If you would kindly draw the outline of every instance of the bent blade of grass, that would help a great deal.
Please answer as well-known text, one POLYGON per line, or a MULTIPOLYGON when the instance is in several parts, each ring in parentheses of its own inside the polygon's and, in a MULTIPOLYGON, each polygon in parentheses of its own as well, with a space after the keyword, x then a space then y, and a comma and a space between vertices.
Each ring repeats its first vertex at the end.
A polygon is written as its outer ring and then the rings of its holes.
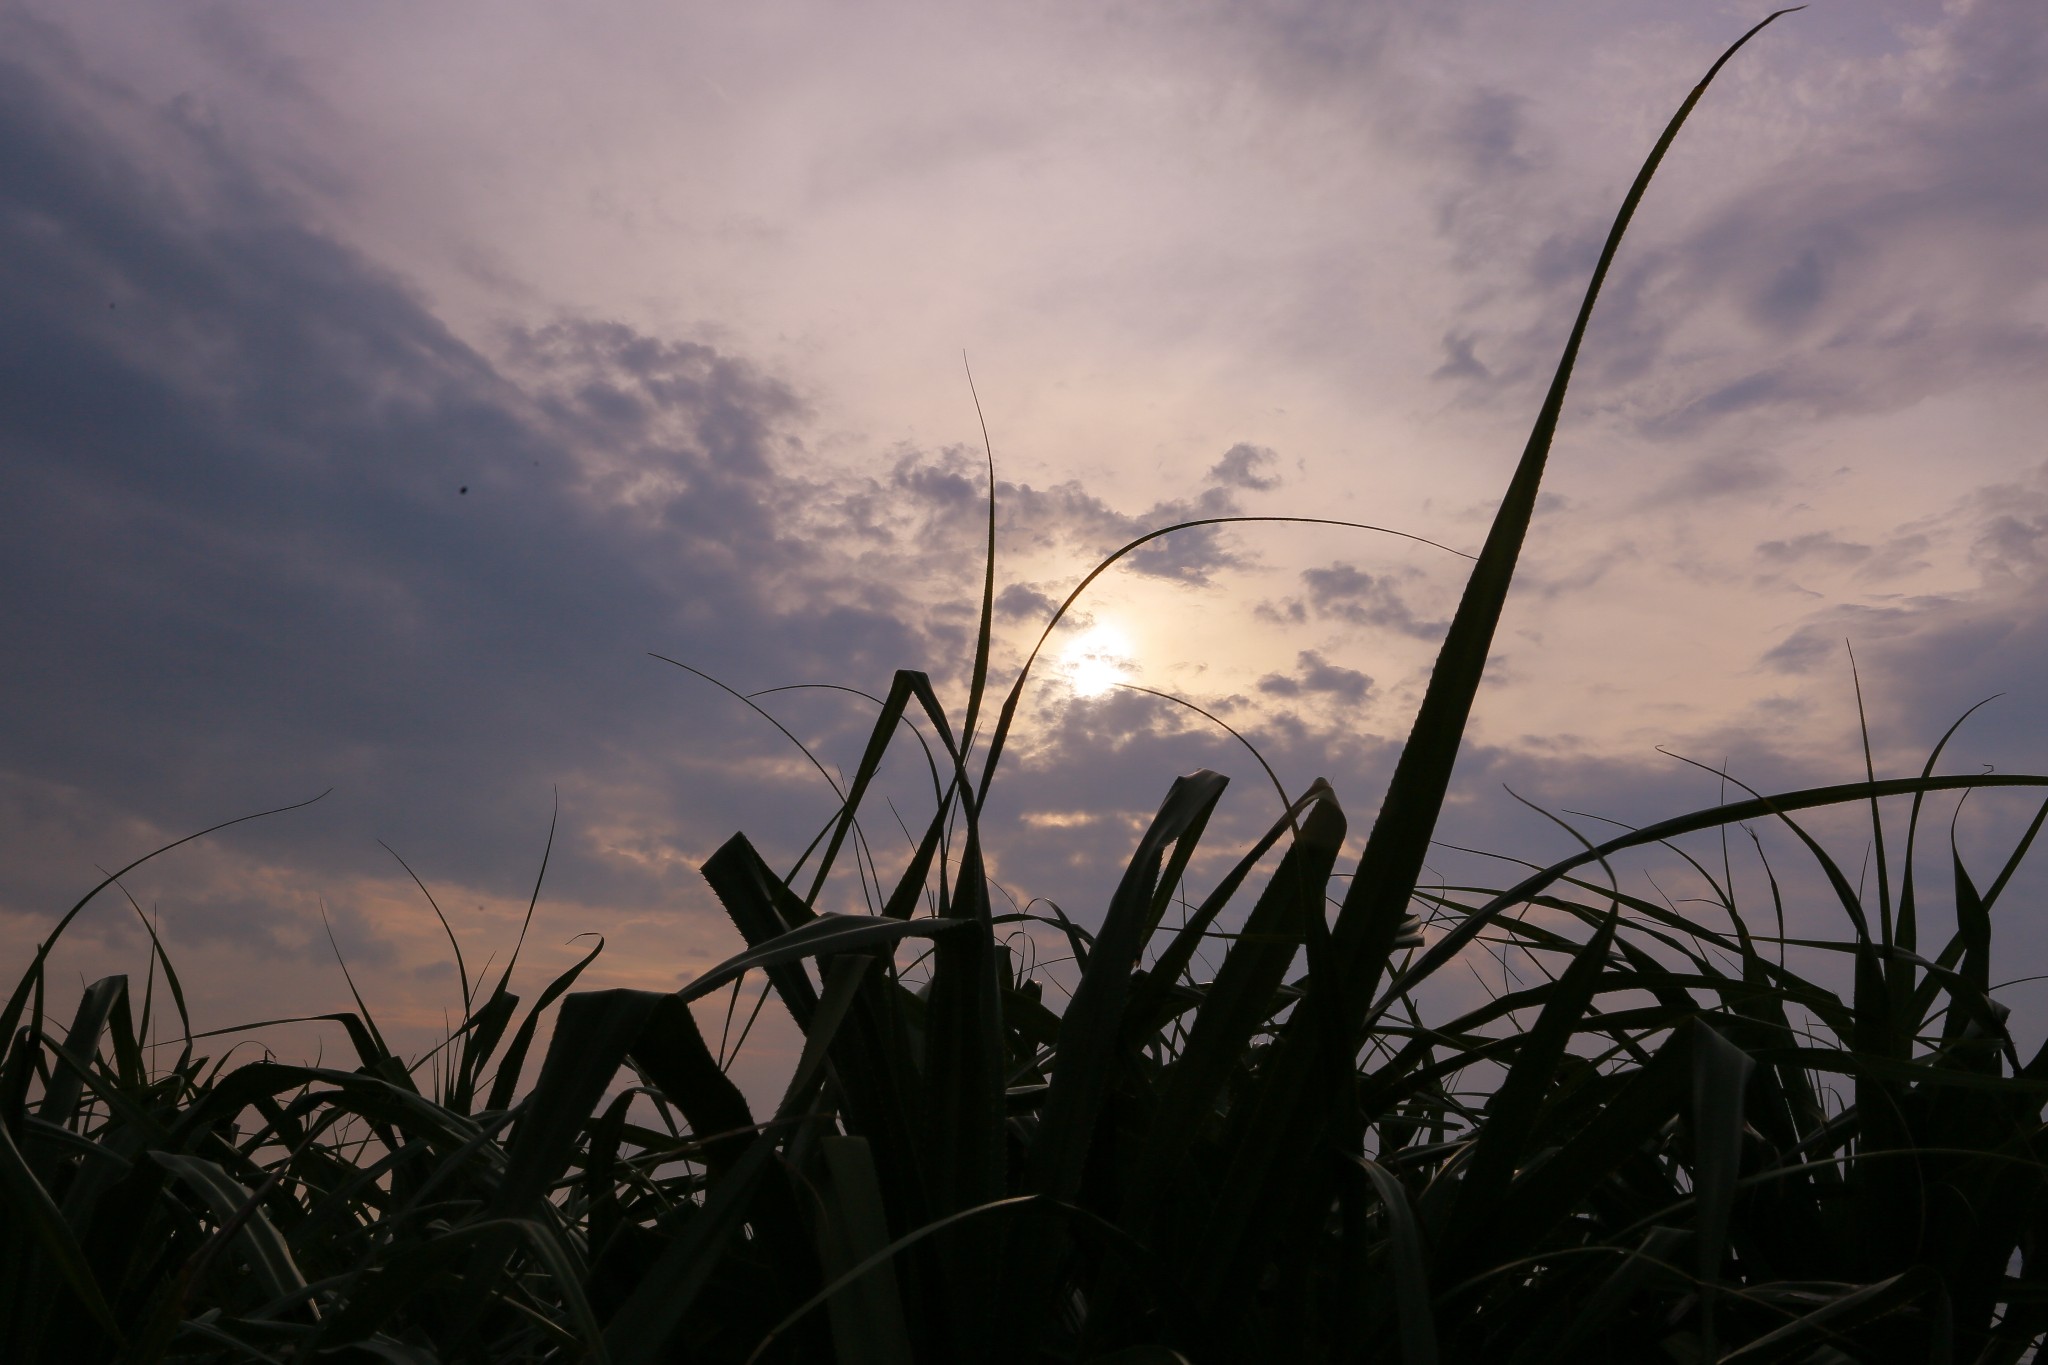
POLYGON ((458 939, 432 892, 405 859, 389 844, 379 838, 378 844, 395 859, 422 893, 443 930, 451 949, 458 971, 458 981, 465 1022, 474 1003, 474 999, 464 956, 458 939))
MULTIPOLYGON (((857 1266, 885 1251, 891 1241, 885 1200, 869 1144, 862 1136, 824 1136, 818 1145, 821 1168, 818 1179, 822 1212, 819 1229, 824 1272, 828 1283, 835 1283, 857 1266)), ((893 1265, 884 1254, 873 1269, 827 1299, 839 1365, 913 1365, 914 1358, 893 1265)))
POLYGON ((1722 1363, 1779 1356, 1786 1344, 1816 1335, 1834 1338, 1841 1329, 1867 1317, 1875 1317, 1895 1303, 1909 1300, 1930 1290, 1931 1274, 1917 1267, 1834 1298, 1822 1305, 1720 1357, 1722 1363))
MULTIPOLYGON (((1910 805, 1901 870, 1898 902, 1897 941, 1899 946, 1909 952, 1917 951, 1918 919, 1915 871, 1917 840, 1925 794, 1916 794, 1910 805)), ((1904 972, 1905 980, 1893 979, 1895 1027, 1913 1033, 1923 1020, 1925 1007, 1919 1003, 1918 984, 1904 972)), ((1970 706, 1947 729, 1932 748, 1923 766, 1921 776, 1930 776, 1948 742, 1975 711, 1997 699, 1995 695, 1970 706)))
MULTIPOLYGON (((827 914, 790 930, 760 946, 733 957, 704 973, 676 994, 685 1003, 706 997, 749 971, 781 966, 810 958, 895 943, 907 938, 939 939, 969 926, 964 919, 895 920, 879 916, 827 914)), ((808 1033, 812 1021, 801 1021, 808 1033)))
POLYGON ((1533 1026, 1526 1033, 1512 1065, 1485 1107, 1485 1121, 1470 1153, 1457 1196, 1451 1243, 1466 1243, 1497 1214, 1517 1168, 1526 1156, 1538 1110, 1556 1076, 1559 1062, 1595 996, 1601 976, 1607 971, 1609 950, 1620 918, 1617 904, 1560 977, 1533 1026))
MULTIPOLYGON (((83 992, 72 1024, 66 1034, 64 1046, 69 1053, 88 1062, 97 1052, 100 1035, 105 1029, 117 1001, 126 1002, 127 976, 114 974, 96 981, 83 992)), ((47 1083, 39 1116, 59 1127, 67 1126, 75 1115, 87 1077, 75 1064, 54 1069, 47 1083)))
POLYGON ((1698 1197, 1696 1249, 1705 1340, 1710 1353, 1717 1345, 1715 1310, 1735 1188, 1739 1173, 1744 1125, 1744 1098, 1755 1061, 1705 1023, 1696 1021, 1693 1027, 1692 1113, 1694 1133, 1694 1182, 1698 1197))
POLYGON ((1439 1358, 1433 1311, 1419 1225, 1405 1188, 1385 1167, 1363 1156, 1348 1153, 1346 1159, 1361 1168, 1387 1211, 1389 1234, 1388 1256, 1393 1264, 1403 1365, 1436 1365, 1439 1358))
POLYGON ((1289 808, 1293 803, 1278 775, 1259 749, 1241 732, 1208 710, 1185 698, 1173 694, 1131 683, 1120 682, 1113 685, 1118 689, 1143 693, 1175 704, 1194 712, 1226 732, 1244 748, 1259 765, 1272 784, 1283 808, 1289 808))
POLYGON ((1031 1188, 1058 1200, 1071 1199, 1079 1184, 1082 1168, 1124 1040, 1123 1021, 1135 967, 1149 928, 1148 921, 1167 845, 1175 845, 1179 864, 1193 851, 1177 847, 1196 838, 1226 786, 1227 779, 1207 770, 1176 780, 1131 859, 1106 912, 1085 970, 1063 1017, 1046 1104, 1031 1152, 1031 1188))
POLYGON ((902 1251, 945 1229, 988 1213, 1034 1203, 1044 1199, 1040 1195, 1026 1194, 1001 1198, 951 1213, 898 1238, 871 1254, 827 1285, 783 1319, 767 1334, 746 1359, 743 1365, 754 1365, 773 1343, 808 1314, 863 1277, 881 1268, 902 1251))
POLYGON ((984 559, 984 580, 977 622, 976 647, 962 732, 960 757, 963 761, 973 746, 986 687, 992 639, 996 574, 997 490, 992 444, 964 350, 962 361, 983 438, 988 478, 986 509, 987 520, 984 559))
POLYGON ((598 944, 581 959, 554 979, 529 1010, 500 1063, 486 1105, 487 1110, 502 1111, 511 1108, 514 1093, 541 1016, 545 1010, 566 992, 604 948, 604 940, 599 936, 598 944))
POLYGON ((740 1229, 756 1187, 773 1164, 778 1136, 770 1131, 755 1138, 724 1178, 714 1183, 704 1203, 654 1261, 635 1289, 606 1325, 605 1344, 617 1365, 652 1365, 669 1360, 668 1341, 718 1267, 721 1250, 740 1229))
POLYGON ((1289 804, 1281 815, 1226 874, 1181 927, 1142 976, 1133 1008, 1137 1026, 1151 1027, 1168 994, 1187 971, 1216 917, 1231 901, 1260 860, 1290 831, 1300 836, 1305 832, 1295 824, 1304 813, 1328 805, 1342 820, 1342 813, 1330 784, 1319 778, 1303 796, 1289 804))
POLYGON ((758 1127, 746 1099, 713 1057, 687 1004, 671 994, 654 1007, 628 1055, 646 1078, 677 1106, 702 1145, 705 1163, 715 1178, 723 1175, 746 1151, 758 1127))
POLYGON ((172 1152, 152 1151, 149 1156, 184 1183, 207 1207, 222 1230, 234 1229, 234 1240, 244 1253, 251 1272, 267 1297, 278 1298, 304 1292, 306 1284, 287 1243, 253 1195, 217 1163, 203 1158, 172 1152))
MULTIPOLYGON (((750 949, 763 947, 812 917, 812 911, 779 879, 743 834, 735 834, 701 865, 700 871, 750 949)), ((816 988, 799 966, 779 962, 765 969, 769 981, 799 1027, 803 1028, 818 1006, 816 988)))
MULTIPOLYGON (((966 790, 964 757, 956 746, 928 675, 914 670, 897 670, 853 780, 842 799, 842 807, 803 903, 813 909, 848 831, 855 825, 859 806, 878 771, 899 723, 905 722, 908 703, 916 699, 938 733, 953 768, 953 790, 966 790)), ((947 793, 941 792, 935 822, 947 809, 947 793)), ((977 667, 985 670, 986 624, 984 620, 981 663, 977 667)), ((981 684, 976 682, 976 696, 981 684)))
POLYGON ((1200 1191, 1185 1187, 1182 1163, 1203 1116, 1213 1107, 1232 1067, 1240 1064, 1255 1032, 1274 1013, 1275 993, 1306 936, 1307 919, 1322 914, 1323 890, 1346 831, 1343 815, 1333 798, 1316 801, 1224 958, 1175 1060, 1162 1081, 1160 1097, 1126 1203, 1131 1227, 1154 1230, 1165 1202, 1192 1211, 1200 1191))

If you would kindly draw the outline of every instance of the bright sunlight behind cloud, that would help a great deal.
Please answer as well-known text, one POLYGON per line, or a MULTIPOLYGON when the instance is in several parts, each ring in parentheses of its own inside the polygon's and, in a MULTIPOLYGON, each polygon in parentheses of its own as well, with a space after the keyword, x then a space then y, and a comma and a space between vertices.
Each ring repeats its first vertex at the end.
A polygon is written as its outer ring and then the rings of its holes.
POLYGON ((1135 649, 1127 633, 1112 623, 1102 622, 1089 628, 1070 642, 1061 654, 1059 671, 1077 697, 1086 698, 1100 697, 1131 678, 1135 667, 1135 649))

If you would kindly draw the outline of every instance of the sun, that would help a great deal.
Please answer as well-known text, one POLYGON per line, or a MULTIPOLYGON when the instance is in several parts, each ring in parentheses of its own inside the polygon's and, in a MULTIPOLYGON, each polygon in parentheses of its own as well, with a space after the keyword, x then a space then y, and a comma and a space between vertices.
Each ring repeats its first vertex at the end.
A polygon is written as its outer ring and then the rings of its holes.
POLYGON ((1067 683, 1077 698, 1101 697, 1131 677, 1135 666, 1135 651, 1129 635, 1114 624, 1098 622, 1070 641, 1060 656, 1059 674, 1067 683))

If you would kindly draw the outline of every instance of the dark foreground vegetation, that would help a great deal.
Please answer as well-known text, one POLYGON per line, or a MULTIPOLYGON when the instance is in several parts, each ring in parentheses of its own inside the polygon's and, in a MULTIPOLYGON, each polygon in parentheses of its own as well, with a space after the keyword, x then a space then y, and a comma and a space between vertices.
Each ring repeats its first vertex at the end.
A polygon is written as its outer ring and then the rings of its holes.
POLYGON ((464 985, 465 1015, 444 1049, 410 1065, 392 1054, 366 1008, 338 1013, 360 1065, 324 1068, 200 1057, 172 964, 158 948, 141 992, 119 976, 91 984, 62 1028, 43 970, 50 944, 112 877, 60 922, 0 1015, 0 1358, 10 1362, 923 1362, 2020 1362, 2048 1329, 2042 1122, 2048 1051, 2023 1058, 1992 991, 1991 917, 2048 808, 1995 866, 1966 867, 1951 823, 1928 905, 1917 881, 1925 797, 2048 778, 1934 775, 1940 747, 1919 776, 1750 798, 1628 832, 1498 892, 1418 885, 1592 302, 1647 181, 1707 81, 1673 119, 1624 203, 1525 453, 1476 565, 1360 862, 1337 871, 1347 815, 1318 782, 1194 905, 1184 877, 1224 786, 1211 772, 1175 780, 1100 916, 997 912, 984 871, 979 818, 1024 684, 987 692, 994 513, 979 642, 965 715, 949 716, 921 674, 897 674, 838 815, 786 877, 735 836, 703 869, 750 950, 677 994, 573 990, 581 965, 522 1006, 510 977, 464 985), (758 1114, 722 1071, 689 1006, 764 975, 807 1039, 781 1103, 758 1114), (886 756, 921 740, 934 804, 899 876, 881 878, 857 817, 886 756), (1730 858, 1696 861, 1670 841, 1755 824, 1792 832, 1811 871, 1740 905, 1730 858), (1851 877, 1799 823, 1805 811, 1868 803, 1875 885, 1851 877), (1687 909, 1621 891, 1608 859, 1664 848, 1706 889, 1687 909), (1439 974, 1484 952, 1531 969, 1479 1008, 1443 1008, 1439 974), (1069 943, 1064 1008, 1005 946, 1021 928, 1069 943), (1832 901, 1837 939, 1787 940, 1785 894, 1832 901), (534 1086, 516 1093, 542 1015, 556 1012, 534 1086), (175 1012, 184 1041, 167 1065, 145 1043, 175 1012), (857 880, 872 914, 820 913, 857 880))

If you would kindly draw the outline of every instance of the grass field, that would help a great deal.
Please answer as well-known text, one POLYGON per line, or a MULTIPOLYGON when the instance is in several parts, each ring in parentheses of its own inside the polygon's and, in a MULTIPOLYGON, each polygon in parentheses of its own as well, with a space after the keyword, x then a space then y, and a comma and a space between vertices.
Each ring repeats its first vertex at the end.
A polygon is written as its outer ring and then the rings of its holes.
POLYGON ((10 1362, 187 1361, 1033 1362, 2020 1362, 2048 1330, 2048 1173, 2042 1137, 2048 1050, 2023 1056, 1993 988, 1993 922, 2048 808, 1991 864, 1969 867, 1927 798, 2002 787, 2048 789, 2048 777, 1939 774, 1940 744, 1919 774, 1738 799, 1619 834, 1507 887, 1425 887, 1422 873, 1594 300, 1652 174, 1711 79, 1762 24, 1722 57, 1676 113, 1623 202, 1525 450, 1477 560, 1359 862, 1338 868, 1349 816, 1318 782, 1205 890, 1186 877, 1225 785, 1207 771, 1175 779, 1096 920, 992 904, 980 822, 1030 670, 999 695, 989 668, 995 581, 993 477, 978 640, 964 710, 949 712, 924 674, 896 674, 836 817, 786 873, 736 834, 702 868, 748 949, 678 993, 574 990, 585 961, 527 1000, 512 992, 517 954, 494 979, 464 979, 461 1023, 429 1057, 395 1057, 362 1001, 327 1016, 348 1031, 355 1067, 209 1061, 160 944, 139 987, 119 975, 89 985, 66 1020, 43 969, 51 946, 112 876, 60 919, 0 1016, 0 1357, 10 1362), (806 1040, 781 1100, 757 1110, 726 1075, 690 1008, 763 977, 806 1040), (861 817, 884 763, 921 764, 932 800, 886 875, 861 817), (1868 870, 1830 853, 1802 820, 1830 808, 1868 809, 1868 870), (1667 857, 1702 890, 1677 903, 1624 892, 1617 859, 1667 857), (1061 993, 1004 946, 1018 929, 1068 945, 1061 993), (1478 955, 1515 972, 1476 1008, 1437 984, 1478 955), (1840 928, 1832 938, 1788 936, 1787 898, 1818 898, 1840 928), (1778 830, 1804 862, 1780 878, 1751 828, 1778 830), (872 913, 819 913, 853 889, 872 913))

